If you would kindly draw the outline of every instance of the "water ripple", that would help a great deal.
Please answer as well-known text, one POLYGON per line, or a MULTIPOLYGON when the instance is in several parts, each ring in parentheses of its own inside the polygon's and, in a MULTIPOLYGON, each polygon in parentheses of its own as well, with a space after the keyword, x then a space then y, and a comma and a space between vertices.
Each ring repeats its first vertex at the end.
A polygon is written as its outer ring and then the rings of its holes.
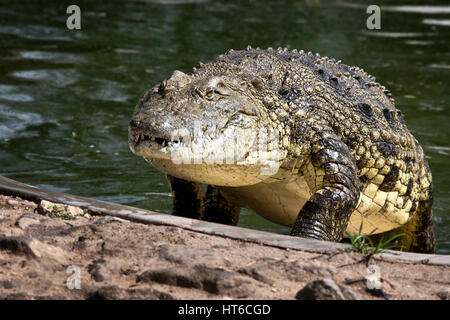
POLYGON ((30 70, 16 71, 11 73, 11 76, 22 79, 36 81, 45 81, 56 87, 65 87, 72 84, 77 82, 80 77, 74 69, 65 69, 51 70, 44 69, 40 70, 30 70))
POLYGON ((428 66, 428 67, 442 69, 450 69, 450 65, 444 64, 431 64, 429 65, 428 66))
POLYGON ((0 84, 0 99, 3 100, 18 102, 30 102, 34 100, 33 97, 29 95, 24 93, 18 92, 18 88, 14 86, 2 84, 0 84))
POLYGON ((57 40, 62 41, 70 41, 71 39, 65 29, 45 26, 39 25, 24 25, 16 26, 11 25, 7 26, 0 26, 0 34, 6 34, 15 35, 25 39, 42 40, 48 40, 53 41, 57 40))
POLYGON ((382 10, 389 11, 397 12, 410 13, 433 14, 450 14, 450 6, 433 6, 425 5, 409 6, 406 5, 402 6, 381 6, 382 10))
POLYGON ((84 60, 83 58, 74 54, 63 53, 44 51, 19 51, 18 56, 23 59, 38 60, 50 60, 56 63, 78 63, 84 60))
POLYGON ((361 32, 365 35, 373 36, 377 37, 394 38, 410 38, 426 36, 432 36, 436 34, 434 33, 429 33, 409 32, 394 32, 374 31, 365 31, 365 30, 361 32))
POLYGON ((442 155, 448 156, 450 152, 450 147, 444 146, 434 146, 426 145, 425 148, 432 151, 442 155))
POLYGON ((24 137, 32 135, 35 135, 35 133, 25 131, 29 126, 43 124, 43 119, 39 114, 27 112, 23 112, 17 111, 5 105, 0 105, 0 142, 13 138, 20 137, 24 137))
POLYGON ((96 84, 92 87, 98 89, 89 95, 90 98, 96 100, 110 101, 119 102, 127 102, 131 97, 123 92, 124 91, 120 89, 124 86, 114 81, 103 79, 95 79, 96 84))
POLYGON ((430 25, 443 26, 450 26, 450 19, 423 19, 422 22, 424 24, 430 25))

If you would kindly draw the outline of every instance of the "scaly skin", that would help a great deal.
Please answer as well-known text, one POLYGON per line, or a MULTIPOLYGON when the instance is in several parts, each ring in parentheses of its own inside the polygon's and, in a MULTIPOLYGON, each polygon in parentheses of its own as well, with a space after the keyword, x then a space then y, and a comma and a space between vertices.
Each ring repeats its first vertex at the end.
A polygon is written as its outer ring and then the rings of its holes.
MULTIPOLYGON (((168 174, 174 193, 174 214, 230 224, 237 224, 240 207, 247 206, 270 220, 293 227, 290 235, 324 240, 341 241, 345 231, 355 232, 363 221, 363 233, 367 234, 377 227, 375 234, 395 229, 406 234, 401 243, 407 250, 421 252, 434 252, 435 240, 432 225, 432 182, 431 173, 420 145, 407 129, 401 112, 395 108, 391 94, 360 68, 347 66, 336 60, 298 51, 247 48, 243 51, 230 51, 207 64, 201 64, 188 75, 176 70, 171 78, 146 93, 137 106, 129 126, 129 141, 131 150, 168 174), (219 147, 211 142, 224 137, 226 130, 246 129, 256 132, 262 128, 276 129, 279 133, 278 146, 280 153, 279 170, 272 174, 261 174, 261 166, 252 162, 247 153, 240 154, 241 163, 217 163, 204 161, 188 164, 174 164, 173 153, 186 142, 172 136, 174 131, 184 129, 192 134, 195 123, 203 134, 198 138, 205 150, 226 150, 231 141, 226 139, 219 147), (208 190, 201 206, 201 184, 208 184, 208 190)), ((257 141, 250 135, 240 135, 250 145, 257 141)))

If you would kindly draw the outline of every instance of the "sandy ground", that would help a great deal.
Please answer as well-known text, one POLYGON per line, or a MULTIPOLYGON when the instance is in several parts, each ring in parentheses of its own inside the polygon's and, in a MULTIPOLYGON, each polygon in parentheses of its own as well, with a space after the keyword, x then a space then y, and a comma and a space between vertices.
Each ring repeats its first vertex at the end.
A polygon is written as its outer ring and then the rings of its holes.
POLYGON ((0 298, 5 299, 293 299, 297 298, 312 299, 448 299, 450 295, 450 267, 401 262, 391 259, 373 257, 368 260, 358 253, 342 252, 331 254, 322 254, 282 249, 189 231, 175 227, 142 224, 109 217, 90 215, 78 216, 73 220, 43 215, 38 212, 38 204, 20 199, 0 195, 0 298))

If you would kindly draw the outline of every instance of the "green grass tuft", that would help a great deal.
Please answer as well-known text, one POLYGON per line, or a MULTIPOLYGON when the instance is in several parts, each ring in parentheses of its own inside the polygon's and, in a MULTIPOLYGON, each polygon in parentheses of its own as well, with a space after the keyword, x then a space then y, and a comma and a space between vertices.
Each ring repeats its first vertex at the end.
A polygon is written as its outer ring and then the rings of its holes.
POLYGON ((381 238, 376 245, 374 243, 370 237, 378 228, 373 229, 368 235, 362 235, 363 222, 361 222, 358 234, 353 234, 346 232, 351 242, 352 247, 352 251, 362 253, 363 255, 370 256, 375 254, 387 252, 385 250, 397 248, 397 239, 405 235, 404 233, 398 234, 393 236, 385 241, 381 238))
POLYGON ((71 212, 65 212, 62 208, 61 210, 58 206, 54 205, 51 209, 52 210, 47 210, 45 213, 46 216, 52 217, 56 217, 61 218, 67 220, 74 220, 77 218, 70 213, 71 212))

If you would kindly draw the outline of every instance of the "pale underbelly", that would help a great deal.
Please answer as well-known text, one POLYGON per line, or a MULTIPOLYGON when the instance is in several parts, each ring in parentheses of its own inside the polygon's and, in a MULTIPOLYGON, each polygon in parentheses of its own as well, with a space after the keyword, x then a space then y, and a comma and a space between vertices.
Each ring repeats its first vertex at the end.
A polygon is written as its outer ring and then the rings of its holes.
POLYGON ((310 197, 310 192, 304 179, 300 179, 286 183, 286 182, 259 183, 251 186, 237 187, 226 187, 220 188, 225 196, 240 206, 250 208, 263 217, 273 222, 287 226, 292 226, 301 208, 310 197))
MULTIPOLYGON (((261 183, 250 186, 238 187, 221 187, 221 190, 225 197, 242 207, 248 207, 260 215, 269 220, 276 223, 287 226, 292 226, 296 219, 299 212, 311 195, 310 191, 303 177, 288 182, 284 182, 261 183)), ((363 234, 369 234, 376 228, 373 234, 384 232, 394 229, 405 223, 409 216, 407 212, 387 212, 380 205, 372 200, 375 199, 390 197, 388 192, 386 196, 382 191, 362 190, 357 208, 352 214, 346 231, 352 233, 357 233, 363 220, 363 234), (371 192, 372 199, 364 194, 371 192)))

